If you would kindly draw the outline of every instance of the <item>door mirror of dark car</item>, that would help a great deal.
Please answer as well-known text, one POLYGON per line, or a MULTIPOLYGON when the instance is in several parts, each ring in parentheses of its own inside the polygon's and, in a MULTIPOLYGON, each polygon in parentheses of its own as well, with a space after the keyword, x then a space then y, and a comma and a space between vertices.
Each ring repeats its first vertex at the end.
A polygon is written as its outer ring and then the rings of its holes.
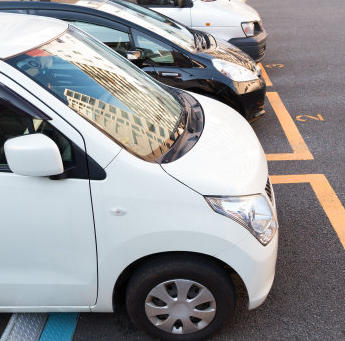
POLYGON ((127 51, 127 59, 130 61, 137 61, 142 59, 143 57, 143 55, 141 51, 137 50, 133 51, 127 51))
POLYGON ((187 4, 187 0, 177 0, 176 2, 176 6, 179 7, 185 7, 187 4))
POLYGON ((48 137, 42 134, 36 133, 37 134, 24 135, 7 140, 4 146, 5 153, 8 165, 12 172, 19 175, 40 177, 41 176, 51 176, 60 174, 64 172, 63 164, 60 152, 55 142, 48 137))

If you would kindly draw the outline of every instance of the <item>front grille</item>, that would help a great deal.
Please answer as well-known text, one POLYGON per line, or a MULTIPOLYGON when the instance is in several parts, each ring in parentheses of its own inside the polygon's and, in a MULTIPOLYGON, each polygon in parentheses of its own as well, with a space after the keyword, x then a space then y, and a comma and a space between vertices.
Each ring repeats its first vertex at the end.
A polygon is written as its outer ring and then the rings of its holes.
POLYGON ((264 46, 260 47, 258 51, 258 53, 260 57, 264 55, 265 54, 266 46, 265 44, 264 46))
POLYGON ((265 187, 265 191, 271 202, 273 203, 272 185, 271 184, 270 179, 268 176, 267 182, 265 187))

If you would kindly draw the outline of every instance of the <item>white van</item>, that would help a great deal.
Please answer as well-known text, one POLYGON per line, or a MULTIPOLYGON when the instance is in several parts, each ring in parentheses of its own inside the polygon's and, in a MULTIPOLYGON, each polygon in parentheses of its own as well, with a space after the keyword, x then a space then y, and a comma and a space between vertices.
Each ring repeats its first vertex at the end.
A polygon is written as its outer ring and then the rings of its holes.
POLYGON ((218 38, 223 39, 240 48, 258 62, 264 58, 266 47, 266 32, 263 27, 260 17, 256 10, 246 4, 241 0, 128 0, 152 9, 176 20, 194 29, 207 32, 218 38))

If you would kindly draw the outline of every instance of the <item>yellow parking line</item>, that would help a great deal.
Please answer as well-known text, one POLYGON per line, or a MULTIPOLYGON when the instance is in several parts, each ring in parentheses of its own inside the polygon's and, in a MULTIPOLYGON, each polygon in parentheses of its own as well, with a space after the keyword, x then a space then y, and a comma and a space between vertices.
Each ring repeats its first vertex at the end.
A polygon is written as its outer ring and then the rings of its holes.
POLYGON ((345 210, 339 199, 325 176, 326 175, 320 174, 304 174, 300 175, 276 175, 270 177, 273 184, 303 183, 309 183, 314 191, 316 196, 324 210, 330 222, 337 234, 344 249, 345 249, 345 210))
POLYGON ((293 151, 292 153, 280 153, 266 154, 266 159, 269 161, 299 160, 312 160, 314 159, 298 129, 289 113, 282 102, 280 97, 277 92, 267 92, 266 94, 269 101, 282 127, 290 145, 293 151))
POLYGON ((263 77, 266 83, 266 86, 273 86, 273 85, 266 71, 261 63, 259 63, 259 65, 261 69, 262 73, 262 77, 263 77))

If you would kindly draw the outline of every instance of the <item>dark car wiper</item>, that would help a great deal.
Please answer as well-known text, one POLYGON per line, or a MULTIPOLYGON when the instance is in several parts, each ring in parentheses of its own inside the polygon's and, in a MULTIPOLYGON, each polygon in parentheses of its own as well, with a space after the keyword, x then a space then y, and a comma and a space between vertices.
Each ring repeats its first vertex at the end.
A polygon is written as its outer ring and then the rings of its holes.
POLYGON ((202 33, 207 49, 209 49, 211 46, 211 42, 208 34, 206 33, 202 33))
POLYGON ((204 50, 206 50, 210 48, 211 46, 211 42, 207 34, 203 32, 199 31, 195 31, 193 32, 197 48, 204 50))
POLYGON ((203 48, 203 44, 201 43, 203 43, 202 38, 198 32, 196 31, 194 31, 193 34, 194 35, 195 43, 197 50, 201 50, 205 49, 203 48))

